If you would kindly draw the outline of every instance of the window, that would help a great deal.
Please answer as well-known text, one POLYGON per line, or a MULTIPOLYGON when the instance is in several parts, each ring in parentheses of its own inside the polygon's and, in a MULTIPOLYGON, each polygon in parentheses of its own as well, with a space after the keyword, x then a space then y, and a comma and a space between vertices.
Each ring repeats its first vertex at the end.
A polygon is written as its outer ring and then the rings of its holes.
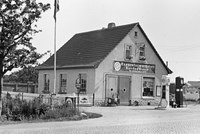
POLYGON ((86 87, 87 81, 86 74, 79 74, 80 76, 81 82, 80 80, 81 85, 80 89, 80 93, 86 93, 86 87))
POLYGON ((67 74, 60 74, 60 93, 66 93, 67 83, 67 74))
POLYGON ((136 30, 134 33, 134 37, 137 37, 138 36, 138 32, 136 30))
POLYGON ((154 78, 150 78, 147 77, 143 78, 143 96, 149 97, 153 97, 154 93, 154 82, 155 84, 154 80, 155 82, 154 78))
POLYGON ((130 60, 132 57, 132 46, 130 45, 126 45, 125 48, 125 53, 126 59, 130 60))
POLYGON ((48 74, 44 74, 44 88, 43 92, 45 93, 49 93, 49 87, 50 79, 50 75, 48 74))
POLYGON ((145 45, 144 44, 140 46, 139 49, 139 60, 145 60, 145 45))

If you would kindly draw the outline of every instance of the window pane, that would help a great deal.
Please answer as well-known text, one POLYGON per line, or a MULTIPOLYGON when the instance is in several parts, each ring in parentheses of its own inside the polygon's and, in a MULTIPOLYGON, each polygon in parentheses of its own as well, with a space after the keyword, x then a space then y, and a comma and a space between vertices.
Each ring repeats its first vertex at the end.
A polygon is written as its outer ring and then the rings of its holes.
POLYGON ((130 59, 131 57, 132 51, 131 53, 132 49, 132 46, 130 45, 126 45, 125 56, 126 54, 126 59, 130 59))
POLYGON ((145 56, 145 45, 141 46, 140 45, 139 51, 140 49, 140 56, 145 56))
POLYGON ((130 50, 126 50, 126 59, 129 59, 130 57, 130 50))
POLYGON ((81 76, 81 85, 80 92, 82 93, 86 93, 86 85, 87 83, 86 74, 80 74, 81 76))
POLYGON ((60 74, 60 86, 62 87, 66 87, 67 85, 67 74, 60 74))
POLYGON ((143 81, 143 96, 151 96, 151 98, 154 94, 154 80, 155 82, 154 78, 144 78, 143 81))
POLYGON ((66 92, 67 88, 66 90, 67 84, 67 74, 60 74, 60 92, 62 93, 66 92))
POLYGON ((49 91, 49 87, 50 79, 50 75, 48 74, 44 74, 44 89, 45 91, 49 91))

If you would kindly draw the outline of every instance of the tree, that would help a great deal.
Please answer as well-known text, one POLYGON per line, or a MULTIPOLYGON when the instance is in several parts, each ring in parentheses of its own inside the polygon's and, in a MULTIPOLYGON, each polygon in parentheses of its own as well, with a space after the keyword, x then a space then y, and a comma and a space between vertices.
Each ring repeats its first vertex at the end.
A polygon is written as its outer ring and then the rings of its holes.
POLYGON ((9 75, 5 75, 4 78, 4 82, 11 82, 22 83, 26 83, 30 82, 34 83, 38 83, 38 70, 34 69, 36 68, 32 66, 27 66, 29 67, 26 67, 18 71, 14 72, 9 75))
POLYGON ((41 13, 45 12, 46 11, 50 8, 50 4, 37 3, 36 0, 1 0, 0 3, 0 76, 1 80, 0 89, 0 100, 1 102, 2 84, 2 79, 6 72, 10 71, 14 68, 22 67, 36 63, 38 59, 42 57, 45 54, 40 54, 36 52, 36 48, 32 45, 31 40, 34 34, 35 34, 42 31, 37 28, 36 22, 41 18, 41 13))

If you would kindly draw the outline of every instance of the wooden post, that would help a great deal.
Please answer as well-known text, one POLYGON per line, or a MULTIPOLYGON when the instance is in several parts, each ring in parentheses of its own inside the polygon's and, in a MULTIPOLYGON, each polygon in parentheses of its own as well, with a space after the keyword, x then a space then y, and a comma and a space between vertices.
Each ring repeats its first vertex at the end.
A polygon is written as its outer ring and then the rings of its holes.
POLYGON ((3 78, 2 76, 0 83, 1 81, 0 87, 1 85, 0 89, 1 87, 0 94, 0 116, 1 118, 2 108, 2 96, 3 84, 3 78))
POLYGON ((95 104, 95 94, 93 92, 93 107, 95 104))
POLYGON ((15 92, 17 92, 18 88, 18 83, 16 83, 15 86, 15 92))

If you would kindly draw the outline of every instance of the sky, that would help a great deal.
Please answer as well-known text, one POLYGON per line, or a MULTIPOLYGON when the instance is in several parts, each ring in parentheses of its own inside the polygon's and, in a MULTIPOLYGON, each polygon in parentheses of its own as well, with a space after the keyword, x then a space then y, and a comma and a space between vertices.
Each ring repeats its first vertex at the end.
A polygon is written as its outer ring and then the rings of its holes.
MULTIPOLYGON (((168 67, 174 72, 170 75, 170 81, 174 82, 177 76, 183 77, 185 82, 188 81, 200 81, 200 0, 59 0, 60 9, 57 13, 56 34, 57 32, 56 41, 57 50, 73 36, 77 33, 85 32, 100 29, 107 26, 107 23, 114 22, 117 26, 139 22, 141 26, 165 63, 168 60, 168 67)), ((54 4, 54 0, 36 0, 51 4, 51 9, 42 14, 42 18, 37 22, 38 28, 43 31, 37 34, 33 37, 32 44, 36 47, 38 52, 43 53, 50 50, 53 55, 54 49, 54 31, 55 25, 53 17, 54 4)), ((44 62, 50 55, 50 54, 44 57, 40 62, 44 62)))

